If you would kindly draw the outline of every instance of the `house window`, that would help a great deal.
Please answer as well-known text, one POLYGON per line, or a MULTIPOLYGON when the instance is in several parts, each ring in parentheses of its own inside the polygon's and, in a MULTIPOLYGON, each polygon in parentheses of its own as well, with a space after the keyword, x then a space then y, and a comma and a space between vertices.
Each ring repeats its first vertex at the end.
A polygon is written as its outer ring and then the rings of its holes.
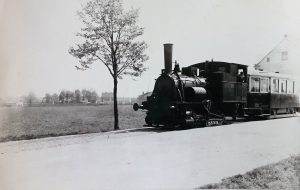
POLYGON ((251 77, 250 80, 250 92, 259 92, 260 88, 260 79, 257 77, 251 77))
POLYGON ((260 81, 260 92, 265 93, 269 92, 269 78, 261 78, 260 81))
POLYGON ((283 61, 288 60, 288 52, 287 51, 283 51, 282 53, 281 51, 281 60, 283 61))
POLYGON ((279 91, 279 80, 277 79, 272 79, 272 83, 271 88, 272 92, 274 92, 278 93, 279 91))

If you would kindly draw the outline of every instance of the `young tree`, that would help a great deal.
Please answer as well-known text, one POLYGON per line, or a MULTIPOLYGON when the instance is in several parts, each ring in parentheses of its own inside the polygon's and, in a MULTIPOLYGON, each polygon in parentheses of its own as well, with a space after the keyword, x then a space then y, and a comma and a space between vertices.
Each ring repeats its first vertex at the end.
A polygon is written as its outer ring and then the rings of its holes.
POLYGON ((59 95, 59 102, 61 103, 65 103, 66 99, 66 91, 64 90, 62 90, 59 95))
POLYGON ((51 99, 52 99, 54 104, 58 104, 59 102, 59 98, 58 94, 54 93, 51 97, 51 99))
POLYGON ((82 95, 81 91, 77 89, 76 91, 75 89, 75 100, 77 104, 82 102, 82 95))
POLYGON ((91 0, 78 13, 84 25, 84 26, 77 35, 83 38, 83 42, 77 44, 69 49, 70 54, 79 59, 79 66, 75 67, 80 70, 85 70, 89 68, 90 64, 97 62, 104 64, 113 79, 114 111, 114 128, 115 130, 119 129, 118 115, 117 96, 118 79, 121 79, 123 75, 129 75, 135 77, 139 77, 142 72, 146 70, 143 63, 149 58, 145 53, 147 46, 145 42, 138 39, 143 33, 144 29, 137 24, 138 14, 138 10, 134 9, 127 11, 123 10, 123 5, 121 0, 91 0))
POLYGON ((28 106, 32 106, 33 104, 38 102, 38 98, 36 96, 33 92, 30 92, 25 98, 25 102, 26 102, 28 106))
POLYGON ((99 96, 98 95, 96 92, 97 91, 92 91, 91 94, 91 98, 90 102, 92 103, 96 103, 99 96))
POLYGON ((83 99, 89 103, 91 103, 91 91, 86 89, 83 89, 82 92, 83 99))
POLYGON ((43 103, 49 104, 51 102, 52 98, 50 94, 48 93, 46 93, 44 98, 43 99, 44 102, 43 103))
POLYGON ((67 103, 74 103, 75 99, 75 95, 74 92, 73 92, 69 90, 67 91, 66 92, 66 97, 67 103))

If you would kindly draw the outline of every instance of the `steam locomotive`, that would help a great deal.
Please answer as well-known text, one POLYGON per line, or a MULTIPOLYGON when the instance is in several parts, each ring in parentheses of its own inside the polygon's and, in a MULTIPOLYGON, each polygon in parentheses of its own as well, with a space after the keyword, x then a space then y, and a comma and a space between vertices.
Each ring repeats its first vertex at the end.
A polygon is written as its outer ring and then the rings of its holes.
POLYGON ((188 66, 181 69, 176 61, 172 71, 172 58, 173 44, 164 44, 164 61, 165 67, 160 75, 156 80, 153 92, 140 106, 136 103, 132 106, 135 111, 139 109, 147 110, 145 121, 148 126, 179 127, 196 127, 216 125, 222 125, 228 115, 234 119, 238 117, 246 118, 253 117, 266 117, 283 113, 295 113, 299 108, 299 98, 295 93, 295 81, 288 77, 277 73, 268 73, 261 71, 250 71, 247 65, 215 61, 207 61, 188 66))

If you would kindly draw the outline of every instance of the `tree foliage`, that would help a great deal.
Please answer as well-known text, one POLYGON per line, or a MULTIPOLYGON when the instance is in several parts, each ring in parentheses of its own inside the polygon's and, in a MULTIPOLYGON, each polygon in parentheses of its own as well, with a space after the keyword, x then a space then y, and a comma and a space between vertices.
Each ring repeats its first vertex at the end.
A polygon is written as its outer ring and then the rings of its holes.
POLYGON ((100 98, 95 90, 90 90, 84 89, 80 91, 79 89, 76 89, 74 92, 69 90, 63 90, 58 94, 60 95, 54 94, 51 96, 48 94, 46 94, 44 98, 45 102, 45 103, 49 103, 53 102, 54 104, 63 103, 63 104, 72 103, 80 104, 83 103, 97 103, 97 100, 100 98))
POLYGON ((82 21, 84 26, 77 35, 83 38, 83 42, 77 44, 69 49, 70 54, 79 59, 79 65, 75 68, 82 70, 89 68, 91 63, 98 62, 103 63, 107 68, 112 77, 122 78, 123 75, 140 76, 142 72, 146 70, 143 63, 149 58, 144 52, 147 47, 146 42, 137 40, 139 36, 143 34, 144 29, 137 24, 138 13, 138 9, 131 9, 128 11, 123 11, 122 0, 93 0, 88 2, 78 14, 82 21))
POLYGON ((82 95, 81 91, 77 89, 78 90, 75 90, 74 94, 75 92, 75 102, 77 103, 81 103, 82 101, 82 95))

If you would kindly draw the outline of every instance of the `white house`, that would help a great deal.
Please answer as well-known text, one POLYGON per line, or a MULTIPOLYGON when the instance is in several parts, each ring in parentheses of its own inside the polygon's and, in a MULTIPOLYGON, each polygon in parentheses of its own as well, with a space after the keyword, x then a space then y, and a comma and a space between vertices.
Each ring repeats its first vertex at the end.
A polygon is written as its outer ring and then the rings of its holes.
POLYGON ((254 65, 255 69, 262 70, 270 72, 278 72, 284 74, 297 75, 299 74, 298 69, 300 69, 299 64, 300 56, 298 48, 295 45, 295 41, 286 36, 271 50, 256 64, 254 65))
POLYGON ((276 72, 282 74, 286 74, 290 75, 296 80, 296 84, 295 88, 298 93, 300 93, 300 53, 299 48, 297 48, 298 45, 296 39, 293 39, 286 36, 284 36, 284 38, 270 51, 256 64, 255 63, 254 68, 258 70, 262 70, 268 72, 276 72))

